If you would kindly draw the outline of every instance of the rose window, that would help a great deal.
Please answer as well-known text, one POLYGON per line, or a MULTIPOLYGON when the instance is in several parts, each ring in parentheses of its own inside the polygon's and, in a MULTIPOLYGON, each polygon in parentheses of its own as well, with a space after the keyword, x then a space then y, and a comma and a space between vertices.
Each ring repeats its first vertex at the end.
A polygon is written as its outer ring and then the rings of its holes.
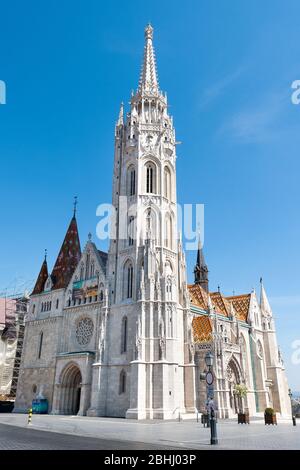
POLYGON ((76 329, 76 339, 79 345, 84 345, 88 344, 91 338, 93 333, 94 325, 91 319, 89 318, 82 318, 78 323, 76 329))

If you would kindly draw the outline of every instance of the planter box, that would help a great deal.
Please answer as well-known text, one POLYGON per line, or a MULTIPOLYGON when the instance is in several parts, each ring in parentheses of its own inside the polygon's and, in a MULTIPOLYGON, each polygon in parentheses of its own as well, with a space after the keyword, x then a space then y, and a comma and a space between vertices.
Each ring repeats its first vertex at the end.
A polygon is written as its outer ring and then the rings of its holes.
POLYGON ((275 414, 273 415, 265 414, 264 417, 265 421, 265 425, 272 425, 276 424, 277 426, 277 418, 275 414))
POLYGON ((238 424, 250 424, 249 417, 249 413, 238 413, 238 424))

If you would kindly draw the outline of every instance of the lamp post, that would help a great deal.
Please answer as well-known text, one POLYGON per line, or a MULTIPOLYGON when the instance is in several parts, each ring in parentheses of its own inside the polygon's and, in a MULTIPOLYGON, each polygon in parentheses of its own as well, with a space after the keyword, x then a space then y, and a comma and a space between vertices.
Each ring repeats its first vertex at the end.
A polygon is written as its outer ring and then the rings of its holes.
POLYGON ((296 418, 293 414, 292 396, 293 396, 291 389, 289 387, 289 390, 288 394, 290 398, 291 406, 292 420, 293 426, 296 426, 296 418))
POLYGON ((206 376, 206 382, 209 387, 210 385, 210 393, 208 397, 208 408, 210 424, 211 434, 211 445, 219 444, 218 443, 216 423, 215 408, 215 403, 213 399, 214 397, 214 390, 213 385, 214 379, 213 368, 213 364, 214 356, 210 350, 205 357, 205 362, 208 369, 206 376))

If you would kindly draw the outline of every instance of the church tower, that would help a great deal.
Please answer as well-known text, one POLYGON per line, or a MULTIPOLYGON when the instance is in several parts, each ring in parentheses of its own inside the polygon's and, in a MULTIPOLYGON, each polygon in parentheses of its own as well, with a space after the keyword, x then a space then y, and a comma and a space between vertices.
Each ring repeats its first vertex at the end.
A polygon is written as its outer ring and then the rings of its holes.
POLYGON ((200 237, 199 240, 197 256, 197 261, 194 270, 195 281, 194 279, 195 284, 199 284, 202 288, 203 287, 206 292, 209 292, 209 290, 208 269, 204 258, 203 249, 202 247, 200 237))
POLYGON ((141 74, 137 91, 131 95, 129 112, 125 115, 122 103, 115 131, 115 150, 112 198, 115 216, 112 221, 112 234, 110 243, 108 265, 108 283, 110 308, 105 357, 108 383, 106 406, 106 413, 120 416, 123 410, 126 417, 141 419, 146 418, 173 418, 187 409, 187 402, 184 392, 186 354, 185 349, 188 337, 184 335, 188 322, 185 258, 177 234, 176 189, 176 143, 172 117, 168 113, 167 96, 160 91, 153 47, 153 28, 149 24, 145 29, 145 44, 141 74))

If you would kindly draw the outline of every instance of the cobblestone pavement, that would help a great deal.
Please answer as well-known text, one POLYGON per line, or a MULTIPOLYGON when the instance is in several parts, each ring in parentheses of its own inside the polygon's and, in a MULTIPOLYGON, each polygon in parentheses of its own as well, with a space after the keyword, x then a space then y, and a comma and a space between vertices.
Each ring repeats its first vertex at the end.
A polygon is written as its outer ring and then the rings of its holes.
MULTIPOLYGON (((83 436, 87 438, 84 442, 93 441, 94 446, 98 440, 108 440, 110 446, 103 449, 133 449, 135 444, 146 450, 150 446, 154 449, 168 448, 195 449, 240 449, 275 450, 300 449, 300 421, 295 428, 290 420, 279 422, 277 426, 265 426, 262 419, 253 419, 249 425, 238 425, 236 421, 229 421, 219 420, 217 426, 219 441, 219 446, 210 446, 210 429, 205 428, 197 421, 153 421, 149 422, 111 418, 95 418, 72 416, 38 415, 33 415, 30 430, 35 430, 39 436, 43 436, 42 430, 61 433, 61 444, 63 439, 72 436, 83 436), (113 445, 119 446, 124 445, 124 447, 111 447, 113 445)), ((0 414, 0 424, 7 424, 28 429, 27 422, 27 416, 22 414, 0 414)), ((36 439, 36 443, 40 443, 40 439, 36 439)), ((89 449, 96 447, 91 447, 87 443, 89 449)), ((79 442, 83 442, 81 437, 79 442)))
POLYGON ((136 442, 130 442, 105 439, 78 436, 67 434, 63 434, 32 429, 23 429, 20 427, 0 424, 0 450, 72 450, 124 450, 128 449, 137 450, 169 450, 173 447, 160 446, 136 442))

